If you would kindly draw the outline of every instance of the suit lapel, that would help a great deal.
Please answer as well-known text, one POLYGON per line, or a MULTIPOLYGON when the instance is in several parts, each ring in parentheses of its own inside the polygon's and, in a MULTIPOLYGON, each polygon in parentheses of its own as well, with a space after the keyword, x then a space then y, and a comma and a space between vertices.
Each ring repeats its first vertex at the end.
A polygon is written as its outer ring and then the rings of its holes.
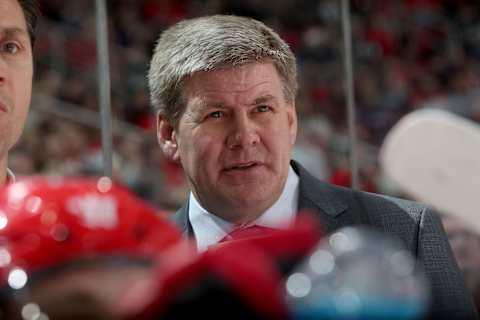
POLYGON ((301 165, 292 160, 291 165, 300 177, 299 196, 299 211, 306 210, 311 212, 318 218, 326 233, 330 233, 344 226, 364 224, 371 225, 370 216, 365 208, 361 193, 351 189, 336 186, 320 181, 308 173, 301 165))
POLYGON ((348 201, 344 201, 337 193, 332 190, 331 186, 320 181, 308 173, 300 164, 295 161, 291 161, 292 168, 299 176, 299 199, 298 208, 299 212, 307 212, 312 214, 317 218, 318 218, 325 232, 330 232, 340 227, 341 224, 337 218, 349 208, 348 201))

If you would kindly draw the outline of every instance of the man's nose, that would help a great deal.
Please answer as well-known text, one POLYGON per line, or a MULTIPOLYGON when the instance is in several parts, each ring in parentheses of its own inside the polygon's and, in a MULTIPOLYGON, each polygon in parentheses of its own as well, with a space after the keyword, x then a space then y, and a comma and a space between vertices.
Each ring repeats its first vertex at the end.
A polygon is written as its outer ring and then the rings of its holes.
POLYGON ((227 145, 230 149, 250 147, 255 145, 259 142, 258 127, 256 123, 245 114, 236 116, 232 124, 231 131, 227 139, 227 145))

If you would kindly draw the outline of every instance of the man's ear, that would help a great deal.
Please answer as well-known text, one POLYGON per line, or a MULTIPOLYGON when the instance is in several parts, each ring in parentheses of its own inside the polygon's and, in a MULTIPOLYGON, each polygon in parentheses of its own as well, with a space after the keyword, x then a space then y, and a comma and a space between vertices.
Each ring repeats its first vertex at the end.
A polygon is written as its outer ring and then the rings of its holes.
POLYGON ((176 162, 180 162, 180 158, 178 150, 178 146, 175 132, 174 127, 166 117, 162 113, 157 113, 157 138, 161 149, 164 154, 168 159, 176 162))
POLYGON ((296 140, 297 134, 297 126, 298 126, 296 110, 295 105, 295 103, 290 104, 292 105, 287 106, 287 116, 289 127, 290 142, 292 146, 294 145, 296 140))

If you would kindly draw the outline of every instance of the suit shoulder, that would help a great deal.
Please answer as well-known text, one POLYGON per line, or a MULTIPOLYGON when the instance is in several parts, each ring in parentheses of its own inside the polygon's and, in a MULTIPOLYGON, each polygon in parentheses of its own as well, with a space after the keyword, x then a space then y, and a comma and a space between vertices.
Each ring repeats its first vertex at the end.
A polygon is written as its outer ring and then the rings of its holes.
POLYGON ((348 208, 347 213, 356 215, 360 214, 370 216, 373 221, 379 220, 390 221, 401 221, 406 219, 418 222, 426 207, 417 202, 393 197, 379 194, 365 192, 331 184, 321 181, 313 177, 299 164, 294 162, 295 167, 300 177, 300 192, 302 201, 309 200, 310 204, 315 204, 333 218, 348 208))
POLYGON ((426 205, 419 202, 400 198, 391 196, 373 193, 363 192, 359 192, 362 194, 361 196, 364 201, 368 203, 373 203, 378 206, 378 205, 387 206, 393 206, 397 207, 410 214, 419 215, 423 212, 428 208, 426 205))
MULTIPOLYGON (((372 211, 395 212, 406 212, 411 216, 418 217, 429 208, 426 205, 419 202, 386 195, 356 190, 346 187, 328 184, 328 190, 340 198, 351 201, 352 200, 360 200, 365 209, 372 211)), ((319 182, 325 185, 327 183, 319 182)))

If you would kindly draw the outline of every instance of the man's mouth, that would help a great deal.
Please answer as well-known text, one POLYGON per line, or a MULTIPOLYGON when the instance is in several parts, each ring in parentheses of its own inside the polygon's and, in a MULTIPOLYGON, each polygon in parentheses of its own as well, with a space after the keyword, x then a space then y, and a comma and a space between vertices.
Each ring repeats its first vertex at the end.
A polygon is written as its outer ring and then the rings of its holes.
POLYGON ((240 163, 231 165, 226 167, 225 171, 238 170, 247 170, 255 167, 259 165, 259 163, 254 161, 252 161, 250 162, 240 163))

